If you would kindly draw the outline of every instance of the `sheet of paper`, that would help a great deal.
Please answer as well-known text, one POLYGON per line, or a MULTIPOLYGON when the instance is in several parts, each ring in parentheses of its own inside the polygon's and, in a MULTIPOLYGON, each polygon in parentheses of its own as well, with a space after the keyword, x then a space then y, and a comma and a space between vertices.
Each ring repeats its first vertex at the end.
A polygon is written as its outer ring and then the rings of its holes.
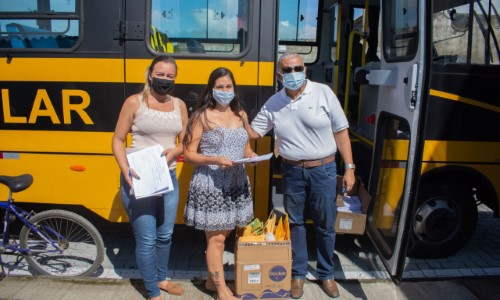
POLYGON ((269 154, 258 156, 250 158, 244 158, 232 161, 234 162, 232 163, 248 163, 257 162, 261 161, 268 160, 272 157, 273 153, 269 153, 269 154))
POLYGON ((137 199, 161 194, 172 191, 174 190, 166 159, 161 156, 164 148, 160 145, 156 145, 151 147, 141 149, 127 154, 129 165, 136 173, 141 178, 139 179, 132 178, 134 193, 137 199))

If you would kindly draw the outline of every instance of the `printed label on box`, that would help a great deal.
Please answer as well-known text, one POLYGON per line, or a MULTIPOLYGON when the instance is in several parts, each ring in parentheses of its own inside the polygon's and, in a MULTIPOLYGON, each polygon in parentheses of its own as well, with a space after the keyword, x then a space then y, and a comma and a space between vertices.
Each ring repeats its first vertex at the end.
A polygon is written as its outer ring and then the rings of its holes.
POLYGON ((279 282, 285 279, 287 275, 287 271, 285 267, 281 265, 277 265, 273 267, 272 267, 269 272, 269 278, 273 281, 275 282, 279 282))
POLYGON ((261 273, 259 272, 250 272, 252 273, 248 273, 248 283, 251 284, 260 284, 261 282, 261 273))
POLYGON ((244 271, 258 270, 260 269, 260 265, 258 264, 255 264, 251 265, 244 265, 243 268, 244 271))
POLYGON ((339 227, 341 229, 347 230, 351 230, 352 229, 353 221, 354 220, 350 219, 340 218, 340 222, 339 227))

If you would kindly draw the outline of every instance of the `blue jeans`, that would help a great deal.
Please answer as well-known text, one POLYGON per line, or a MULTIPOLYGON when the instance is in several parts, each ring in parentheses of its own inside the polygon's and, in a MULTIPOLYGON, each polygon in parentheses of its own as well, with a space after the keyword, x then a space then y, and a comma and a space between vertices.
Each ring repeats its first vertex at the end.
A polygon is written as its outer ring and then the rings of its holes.
POLYGON ((167 279, 168 265, 170 252, 172 241, 173 230, 176 218, 179 197, 178 184, 175 170, 171 170, 170 173, 174 187, 174 191, 159 196, 137 199, 133 195, 129 195, 130 187, 121 176, 121 193, 123 205, 129 217, 133 230, 136 244, 135 251, 137 264, 145 285, 149 299, 161 295, 158 283, 167 279))
POLYGON ((283 172, 284 204, 285 209, 289 216, 292 247, 292 279, 306 279, 308 264, 308 257, 305 222, 305 213, 307 208, 313 223, 317 249, 317 274, 321 280, 334 279, 334 264, 333 259, 336 233, 334 228, 336 216, 336 163, 332 162, 318 167, 306 168, 290 165, 284 162, 282 168, 283 172))

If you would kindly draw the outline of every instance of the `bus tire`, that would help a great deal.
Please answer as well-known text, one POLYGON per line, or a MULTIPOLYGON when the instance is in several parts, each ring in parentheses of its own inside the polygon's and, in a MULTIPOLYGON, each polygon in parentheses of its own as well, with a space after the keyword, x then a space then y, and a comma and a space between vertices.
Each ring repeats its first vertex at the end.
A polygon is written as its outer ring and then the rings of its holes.
POLYGON ((469 240, 473 233, 477 223, 478 213, 477 206, 473 197, 472 187, 466 183, 458 181, 452 182, 440 182, 430 183, 427 181, 423 183, 411 225, 411 231, 408 252, 408 257, 423 258, 437 258, 446 257, 456 252, 469 240))

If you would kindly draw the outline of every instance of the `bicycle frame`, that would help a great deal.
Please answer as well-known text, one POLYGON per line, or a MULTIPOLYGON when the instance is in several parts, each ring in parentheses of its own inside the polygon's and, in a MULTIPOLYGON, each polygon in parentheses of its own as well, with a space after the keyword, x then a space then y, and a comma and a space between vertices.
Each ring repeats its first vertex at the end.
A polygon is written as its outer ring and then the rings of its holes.
MULTIPOLYGON (((58 251, 61 253, 63 252, 57 244, 47 237, 34 225, 28 220, 32 215, 32 214, 20 208, 16 207, 13 203, 10 191, 9 193, 9 199, 5 202, 0 202, 0 208, 5 209, 4 220, 3 219, 4 226, 2 236, 2 243, 0 247, 25 254, 30 252, 30 249, 23 249, 19 247, 20 243, 9 244, 9 228, 10 224, 9 219, 12 212, 20 221, 21 221, 38 235, 53 246, 55 250, 48 250, 44 252, 53 252, 58 251)), ((55 234, 59 237, 63 237, 58 233, 53 231, 51 228, 46 227, 44 228, 55 234)))
POLYGON ((21 254, 27 262, 31 271, 37 274, 63 277, 88 276, 94 274, 101 265, 104 259, 105 248, 101 235, 95 226, 82 216, 70 211, 59 209, 50 209, 39 212, 27 211, 14 205, 13 194, 23 191, 31 186, 33 179, 32 174, 23 174, 18 176, 0 176, 0 183, 8 187, 8 197, 0 200, 0 208, 5 210, 3 222, 4 226, 0 242, 0 261, 2 274, 6 274, 1 254, 5 252, 9 254, 21 254), (23 223, 18 238, 12 238, 10 232, 16 217, 23 223))

